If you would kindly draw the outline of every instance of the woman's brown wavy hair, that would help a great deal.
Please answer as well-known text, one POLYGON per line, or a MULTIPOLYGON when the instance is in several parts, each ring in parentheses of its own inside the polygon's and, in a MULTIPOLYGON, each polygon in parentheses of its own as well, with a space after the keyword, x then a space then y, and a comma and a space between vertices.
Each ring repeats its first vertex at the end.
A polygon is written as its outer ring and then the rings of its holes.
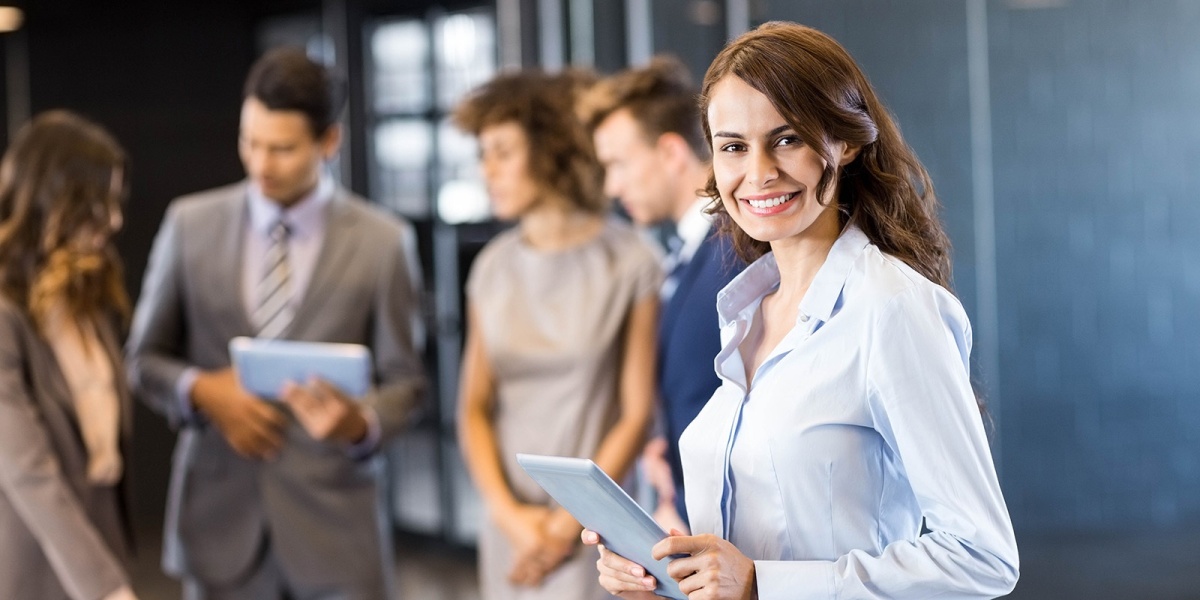
POLYGON ((596 158, 590 137, 576 113, 576 103, 581 95, 595 80, 595 75, 589 71, 574 69, 552 75, 533 68, 499 75, 475 89, 458 105, 452 118, 458 127, 477 136, 484 128, 514 122, 525 132, 528 143, 530 176, 545 188, 561 196, 579 208, 590 212, 601 213, 608 209, 610 201, 602 195, 602 170, 596 158))
POLYGON ((101 127, 73 113, 59 110, 43 113, 21 128, 0 162, 0 292, 22 309, 42 328, 53 307, 62 307, 79 323, 119 317, 126 320, 131 306, 123 284, 121 261, 111 241, 111 222, 115 211, 120 211, 125 192, 126 154, 112 136, 101 127), (86 240, 104 232, 110 239, 102 248, 90 248, 86 240))
MULTIPOLYGON (((818 198, 824 198, 828 187, 835 184, 841 223, 855 223, 879 249, 900 259, 926 277, 949 290, 951 277, 950 244, 938 217, 939 205, 928 173, 902 138, 898 127, 849 53, 832 38, 812 28, 785 22, 768 22, 734 40, 720 52, 706 72, 699 103, 706 137, 712 142, 707 110, 714 85, 726 76, 735 76, 765 95, 804 142, 823 157, 827 165, 816 190, 818 198), (838 160, 831 147, 837 141, 862 148, 857 157, 838 172, 838 160)), ((732 236, 735 249, 748 263, 769 251, 769 244, 752 239, 735 224, 721 204, 712 171, 705 192, 716 201, 710 209, 718 218, 721 228, 732 236)))

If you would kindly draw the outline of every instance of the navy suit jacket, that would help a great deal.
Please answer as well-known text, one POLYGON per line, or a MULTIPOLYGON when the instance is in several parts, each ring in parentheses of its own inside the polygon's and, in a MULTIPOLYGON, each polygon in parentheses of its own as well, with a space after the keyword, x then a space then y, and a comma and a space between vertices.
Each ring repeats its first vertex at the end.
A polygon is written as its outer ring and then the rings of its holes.
POLYGON ((678 445, 679 436, 700 411, 720 384, 714 368, 714 359, 720 349, 720 334, 716 304, 717 293, 746 266, 735 254, 728 238, 715 232, 711 229, 688 263, 682 269, 676 289, 664 306, 659 328, 658 383, 663 404, 664 432, 668 443, 667 459, 671 467, 676 489, 676 508, 686 522, 687 517, 684 499, 682 470, 678 445))

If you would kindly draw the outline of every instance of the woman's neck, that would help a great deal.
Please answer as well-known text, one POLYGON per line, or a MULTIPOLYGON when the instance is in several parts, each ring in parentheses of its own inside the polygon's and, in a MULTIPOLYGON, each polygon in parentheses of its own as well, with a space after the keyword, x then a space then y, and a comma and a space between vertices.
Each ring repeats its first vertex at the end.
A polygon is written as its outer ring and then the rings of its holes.
POLYGON ((601 215, 583 210, 570 205, 566 201, 556 202, 545 201, 520 217, 519 226, 523 239, 532 247, 541 250, 555 251, 573 247, 592 239, 602 227, 604 219, 601 215))
POLYGON ((798 306, 827 257, 832 247, 840 235, 840 226, 837 219, 831 219, 822 223, 818 223, 803 236, 786 240, 786 243, 772 243, 771 247, 780 273, 780 284, 776 294, 781 299, 785 299, 794 306, 798 306))

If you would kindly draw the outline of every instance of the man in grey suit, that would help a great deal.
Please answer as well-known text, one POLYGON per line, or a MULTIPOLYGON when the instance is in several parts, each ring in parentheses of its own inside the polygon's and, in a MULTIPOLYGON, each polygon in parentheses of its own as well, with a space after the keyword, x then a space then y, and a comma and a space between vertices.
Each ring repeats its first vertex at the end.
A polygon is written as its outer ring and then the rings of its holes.
POLYGON ((127 348, 129 373, 135 392, 179 430, 167 507, 163 568, 183 580, 184 597, 190 600, 261 599, 361 600, 391 598, 391 544, 382 497, 378 449, 409 422, 424 393, 424 375, 413 348, 414 285, 411 228, 334 184, 325 167, 341 140, 336 117, 344 95, 326 70, 295 49, 270 51, 253 66, 245 86, 238 147, 248 180, 177 199, 169 207, 153 247, 127 348), (239 386, 226 348, 230 339, 238 335, 365 344, 373 350, 376 382, 365 398, 352 399, 324 382, 296 382, 277 403, 255 397, 239 386))

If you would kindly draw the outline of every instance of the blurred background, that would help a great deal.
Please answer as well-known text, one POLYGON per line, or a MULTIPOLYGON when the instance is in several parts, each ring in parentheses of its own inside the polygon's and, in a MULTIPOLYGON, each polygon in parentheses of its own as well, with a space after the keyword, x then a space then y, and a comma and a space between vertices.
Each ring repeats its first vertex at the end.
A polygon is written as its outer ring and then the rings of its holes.
MULTIPOLYGON (((334 168, 343 183, 412 221, 417 228, 426 285, 427 363, 439 406, 391 451, 392 499, 402 573, 429 564, 467 579, 408 591, 411 598, 469 598, 478 503, 461 463, 453 437, 463 280, 474 254, 497 230, 475 171, 475 146, 446 121, 463 92, 506 68, 588 66, 607 74, 664 52, 682 57, 697 81, 727 39, 767 20, 788 19, 815 26, 840 40, 861 63, 934 178, 955 250, 955 288, 975 325, 974 369, 994 418, 993 450, 1022 553, 1022 579, 1013 598, 1200 598, 1200 200, 1200 1, 1174 0, 180 0, 141 3, 105 0, 30 0, 0 5, 4 138, 33 113, 60 107, 78 111, 111 129, 132 156, 132 193, 120 242, 130 293, 137 294, 153 235, 171 198, 242 178, 236 143, 242 80, 252 61, 268 46, 300 45, 349 76, 348 139, 334 168)), ((171 598, 171 586, 156 587, 158 536, 173 438, 162 419, 139 408, 134 468, 145 595, 171 598)))

